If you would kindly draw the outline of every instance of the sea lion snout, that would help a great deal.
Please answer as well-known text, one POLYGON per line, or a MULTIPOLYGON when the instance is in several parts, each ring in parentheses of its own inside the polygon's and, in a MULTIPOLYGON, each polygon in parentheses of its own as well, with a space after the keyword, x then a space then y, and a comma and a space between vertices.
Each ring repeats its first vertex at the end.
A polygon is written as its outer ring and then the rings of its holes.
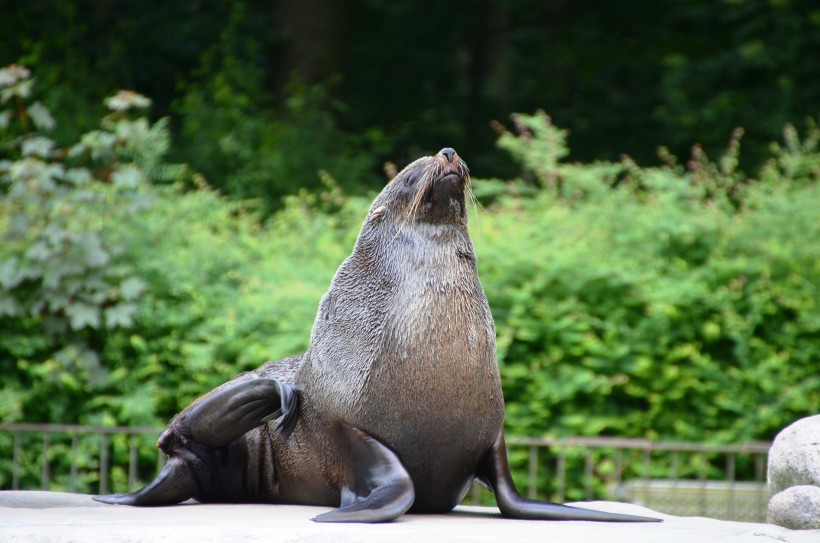
POLYGON ((458 155, 454 149, 449 147, 445 147, 439 151, 438 155, 440 155, 446 158, 448 163, 452 163, 459 159, 458 155))
POLYGON ((173 428, 169 425, 160 435, 157 442, 157 447, 167 455, 171 455, 179 450, 181 443, 173 428))
MULTIPOLYGON (((439 151, 435 157, 438 163, 434 167, 435 173, 433 178, 435 183, 440 183, 444 181, 451 183, 458 181, 463 181, 466 174, 466 166, 453 148, 445 147, 439 151)), ((456 186, 457 190, 464 187, 456 186)))

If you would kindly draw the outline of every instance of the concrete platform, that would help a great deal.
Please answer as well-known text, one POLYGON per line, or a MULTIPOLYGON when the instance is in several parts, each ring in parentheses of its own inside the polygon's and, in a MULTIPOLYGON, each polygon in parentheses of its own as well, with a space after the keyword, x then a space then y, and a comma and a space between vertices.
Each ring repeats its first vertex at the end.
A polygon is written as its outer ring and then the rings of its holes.
POLYGON ((152 542, 176 543, 239 542, 415 542, 560 543, 638 543, 775 542, 820 543, 820 530, 793 531, 772 525, 721 521, 704 518, 667 516, 635 505, 607 502, 590 502, 577 505, 603 510, 664 518, 665 522, 648 524, 616 524, 573 521, 569 522, 527 521, 503 519, 494 507, 460 507, 448 515, 406 515, 394 522, 374 525, 356 524, 317 524, 309 519, 329 509, 320 507, 273 505, 220 505, 186 504, 168 507, 140 508, 100 504, 83 495, 62 493, 22 491, 1 491, 0 496, 0 542, 52 543, 71 542, 152 542))

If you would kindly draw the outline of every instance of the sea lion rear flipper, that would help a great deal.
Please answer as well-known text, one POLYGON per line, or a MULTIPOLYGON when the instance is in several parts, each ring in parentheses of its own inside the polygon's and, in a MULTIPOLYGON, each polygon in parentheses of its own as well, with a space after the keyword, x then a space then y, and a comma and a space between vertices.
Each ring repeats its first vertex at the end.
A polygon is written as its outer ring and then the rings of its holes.
POLYGON ((278 417, 282 416, 279 427, 286 438, 291 433, 297 422, 299 391, 294 387, 272 378, 256 378, 229 384, 214 391, 195 404, 179 420, 180 425, 187 429, 194 441, 209 447, 219 447, 226 446, 252 429, 278 417))
POLYGON ((412 480, 396 455, 391 450, 371 436, 355 428, 347 426, 341 429, 350 447, 349 465, 345 466, 345 479, 342 490, 341 507, 313 518, 317 522, 384 522, 393 520, 403 514, 412 506, 415 496, 412 480))
POLYGON ((526 499, 520 496, 516 490, 510 474, 506 454, 506 449, 503 432, 501 432, 492 447, 481 461, 476 477, 494 493, 499 508, 503 516, 513 518, 551 520, 578 520, 612 522, 661 522, 661 519, 597 511, 548 502, 544 502, 526 499))
POLYGON ((94 496, 93 499, 103 503, 119 505, 150 506, 160 506, 177 504, 190 498, 195 494, 197 488, 195 480, 184 462, 176 460, 172 458, 164 467, 160 474, 148 485, 139 491, 127 494, 118 494, 99 496, 94 496))

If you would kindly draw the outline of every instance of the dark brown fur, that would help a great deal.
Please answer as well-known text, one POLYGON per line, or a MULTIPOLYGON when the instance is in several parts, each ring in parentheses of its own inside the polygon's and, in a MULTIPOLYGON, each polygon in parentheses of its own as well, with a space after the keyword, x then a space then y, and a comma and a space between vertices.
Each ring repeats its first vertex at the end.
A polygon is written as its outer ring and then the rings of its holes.
POLYGON ((372 435, 395 452, 412 477, 416 493, 413 511, 446 511, 455 506, 467 490, 482 455, 490 448, 503 425, 503 403, 495 351, 495 331, 489 307, 478 279, 472 244, 467 229, 465 186, 469 179, 466 168, 456 154, 452 163, 442 154, 417 160, 402 171, 375 200, 351 256, 341 265, 321 302, 311 338, 311 344, 295 382, 303 392, 302 417, 293 439, 276 445, 282 460, 326 453, 316 460, 329 479, 335 477, 342 452, 335 449, 326 429, 341 421, 372 435), (444 183, 452 186, 436 187, 436 182, 444 183))

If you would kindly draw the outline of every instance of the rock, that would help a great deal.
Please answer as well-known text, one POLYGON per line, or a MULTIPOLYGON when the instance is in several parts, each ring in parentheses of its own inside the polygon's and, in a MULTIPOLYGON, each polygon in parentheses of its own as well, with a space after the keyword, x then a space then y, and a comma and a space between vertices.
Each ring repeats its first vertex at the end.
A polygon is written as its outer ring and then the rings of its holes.
POLYGON ((767 521, 772 524, 796 530, 815 530, 820 529, 820 487, 814 486, 802 485, 789 488, 773 496, 768 505, 768 516, 767 521))
POLYGON ((820 487, 820 414, 798 420, 781 431, 776 437, 769 452, 768 467, 768 482, 770 494, 774 495, 794 486, 809 485, 820 487))

